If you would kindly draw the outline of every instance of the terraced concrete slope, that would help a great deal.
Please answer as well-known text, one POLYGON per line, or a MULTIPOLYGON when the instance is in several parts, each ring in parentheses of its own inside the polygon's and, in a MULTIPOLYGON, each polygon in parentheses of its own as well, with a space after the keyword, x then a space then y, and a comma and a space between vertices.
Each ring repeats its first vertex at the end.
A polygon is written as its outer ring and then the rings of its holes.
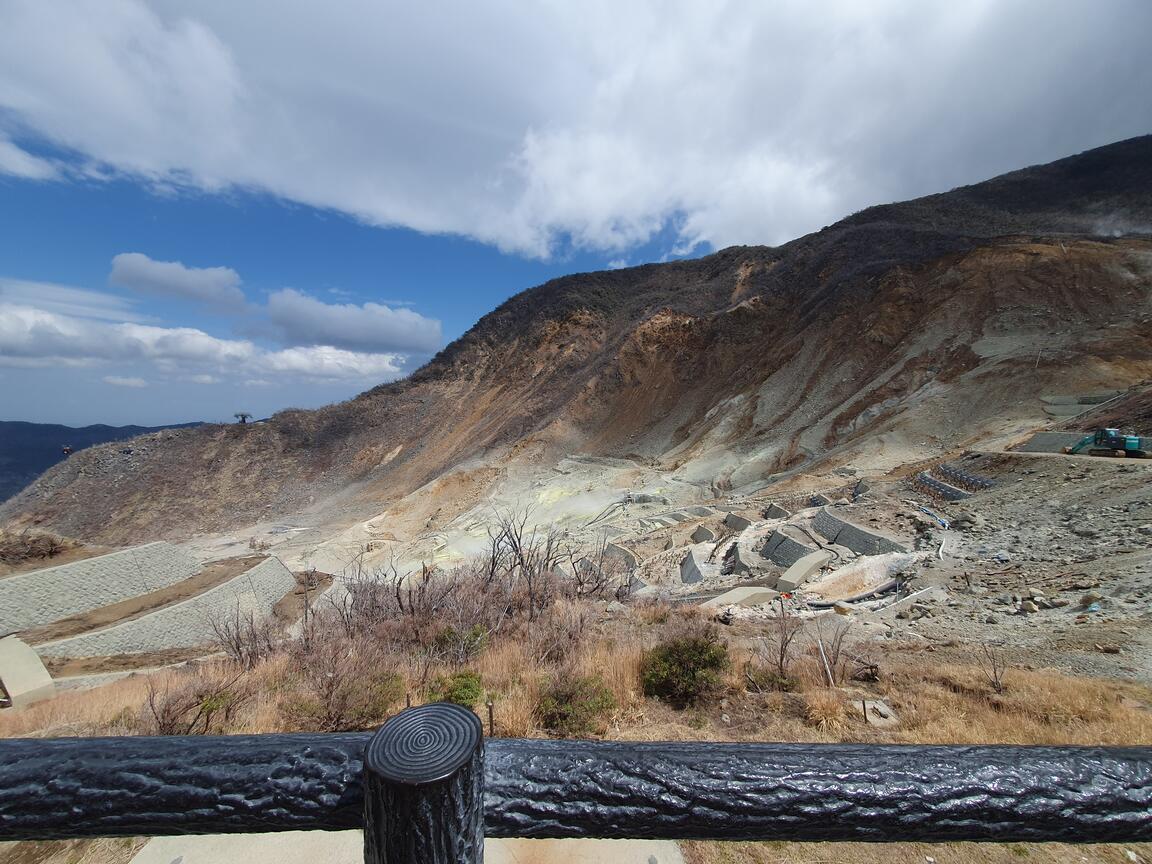
POLYGON ((810 471, 844 461, 885 469, 1044 417, 1037 393, 1106 391, 1152 375, 1152 234, 1152 178, 1152 137, 1143 137, 918 201, 874 207, 782 247, 736 247, 696 260, 566 277, 515 296, 492 312, 412 377, 319 411, 285 411, 264 424, 202 427, 140 438, 130 448, 98 447, 77 454, 0 508, 0 520, 52 528, 69 536, 109 543, 188 536, 303 513, 309 524, 347 524, 405 506, 432 522, 466 510, 510 478, 527 490, 551 484, 559 458, 572 454, 620 460, 706 497, 732 490, 756 490, 800 468, 810 471))

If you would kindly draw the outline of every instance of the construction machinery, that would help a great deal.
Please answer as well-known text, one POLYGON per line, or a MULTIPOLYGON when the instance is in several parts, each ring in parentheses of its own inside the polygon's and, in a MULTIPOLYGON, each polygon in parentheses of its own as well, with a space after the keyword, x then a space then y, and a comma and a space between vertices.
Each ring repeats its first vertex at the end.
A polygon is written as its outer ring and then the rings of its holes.
POLYGON ((1075 445, 1063 449, 1066 454, 1076 454, 1087 451, 1087 455, 1113 457, 1147 458, 1152 447, 1152 438, 1123 434, 1116 428, 1101 428, 1087 435, 1075 445))

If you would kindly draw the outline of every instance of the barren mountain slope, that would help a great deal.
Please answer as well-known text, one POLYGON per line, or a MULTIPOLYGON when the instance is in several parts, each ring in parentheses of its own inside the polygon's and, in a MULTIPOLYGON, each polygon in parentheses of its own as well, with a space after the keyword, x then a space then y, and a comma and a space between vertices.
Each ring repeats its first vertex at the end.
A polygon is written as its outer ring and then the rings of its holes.
POLYGON ((703 494, 762 487, 782 471, 850 458, 887 468, 894 452, 941 450, 1035 417, 1037 394, 1125 385, 1152 375, 1152 234, 1135 232, 1152 221, 1152 137, 1144 137, 941 195, 867 210, 782 248, 734 247, 698 260, 565 277, 516 296, 492 312, 412 377, 319 411, 284 411, 266 423, 164 432, 136 439, 128 453, 102 446, 72 456, 0 508, 0 521, 48 526, 73 537, 111 543, 220 530, 304 511, 317 523, 366 518, 461 464, 481 470, 467 492, 473 496, 508 466, 548 466, 568 453, 629 457, 699 486, 703 494))

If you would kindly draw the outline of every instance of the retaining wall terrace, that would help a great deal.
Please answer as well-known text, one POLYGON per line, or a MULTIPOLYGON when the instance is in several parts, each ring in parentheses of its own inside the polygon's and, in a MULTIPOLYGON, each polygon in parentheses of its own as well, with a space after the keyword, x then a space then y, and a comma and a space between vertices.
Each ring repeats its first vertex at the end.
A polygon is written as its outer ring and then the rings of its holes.
POLYGON ((154 542, 122 551, 0 579, 0 633, 24 630, 80 614, 170 586, 193 576, 201 570, 200 563, 184 551, 164 542, 154 542))
POLYGON ((856 525, 830 512, 826 507, 816 514, 813 523, 815 530, 830 542, 847 548, 860 555, 873 555, 891 552, 907 552, 906 548, 898 543, 882 535, 856 525))
POLYGON ((762 556, 769 559, 779 566, 786 568, 794 564, 806 555, 818 550, 816 548, 787 535, 784 531, 783 528, 772 532, 761 552, 762 556))
POLYGON ((253 568, 225 583, 190 599, 105 629, 37 646, 36 650, 41 656, 64 657, 105 656, 159 651, 171 648, 192 647, 209 643, 214 637, 212 622, 232 616, 238 605, 242 612, 252 611, 259 616, 268 614, 276 602, 295 586, 294 576, 278 558, 270 557, 253 568))

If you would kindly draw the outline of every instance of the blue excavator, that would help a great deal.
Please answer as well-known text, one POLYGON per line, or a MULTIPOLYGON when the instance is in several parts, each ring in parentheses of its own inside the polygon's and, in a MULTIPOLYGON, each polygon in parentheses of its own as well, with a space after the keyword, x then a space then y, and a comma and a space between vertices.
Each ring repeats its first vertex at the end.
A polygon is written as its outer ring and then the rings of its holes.
POLYGON ((1075 445, 1063 449, 1066 454, 1078 454, 1086 451, 1088 455, 1113 457, 1148 458, 1152 449, 1152 438, 1123 434, 1116 428, 1101 428, 1087 435, 1075 445))

